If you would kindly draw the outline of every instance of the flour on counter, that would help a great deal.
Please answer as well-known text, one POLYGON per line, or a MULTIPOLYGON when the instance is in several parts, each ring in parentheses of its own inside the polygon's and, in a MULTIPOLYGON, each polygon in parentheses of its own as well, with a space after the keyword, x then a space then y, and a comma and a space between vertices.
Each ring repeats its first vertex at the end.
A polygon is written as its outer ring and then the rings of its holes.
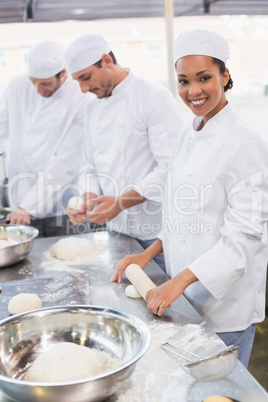
MULTIPOLYGON (((162 344, 169 341, 192 352, 201 349, 203 354, 205 349, 212 351, 214 347, 216 354, 219 350, 219 345, 222 345, 222 341, 218 340, 214 337, 208 339, 207 333, 203 325, 191 324, 183 325, 179 323, 166 323, 156 318, 153 322, 148 324, 151 334, 151 344, 149 350, 139 361, 131 377, 129 384, 116 394, 116 398, 110 402, 124 402, 128 400, 132 402, 165 402, 169 400, 174 400, 174 395, 178 394, 178 386, 182 394, 183 390, 180 385, 188 382, 191 377, 183 367, 186 361, 182 359, 173 356, 160 347, 162 344), (152 361, 156 362, 155 356, 158 356, 157 360, 157 372, 151 373, 151 369, 152 361), (167 362, 167 357, 169 360, 170 370, 166 370, 167 362), (165 390, 163 394, 163 384, 165 384, 165 390), (145 378, 143 373, 147 373, 145 378)), ((185 389, 185 395, 180 394, 180 400, 187 400, 187 389, 185 389)))
POLYGON ((158 320, 155 320, 155 322, 148 324, 149 330, 150 328, 152 338, 151 339, 151 344, 149 350, 149 352, 155 352, 155 348, 156 349, 160 348, 163 343, 166 342, 167 338, 171 337, 173 335, 178 332, 178 327, 179 326, 174 323, 164 323, 158 320))
POLYGON ((50 304, 81 304, 91 304, 89 280, 87 279, 87 275, 79 276, 71 275, 54 278, 46 281, 41 294, 40 295, 42 302, 46 302, 50 304), (74 300, 74 296, 76 296, 76 300, 74 300))
POLYGON ((188 375, 177 362, 171 362, 171 366, 174 365, 176 372, 176 378, 170 373, 174 370, 167 370, 167 358, 169 359, 161 346, 167 339, 178 332, 179 325, 176 323, 166 323, 157 319, 151 323, 147 324, 151 333, 151 343, 148 351, 140 360, 137 364, 128 385, 117 393, 115 401, 120 402, 130 401, 133 402, 154 402, 174 400, 174 392, 176 395, 176 387, 178 387, 178 381, 184 381, 184 376, 188 375), (158 356, 157 361, 157 372, 152 373, 152 362, 156 362, 155 356, 158 356), (162 400, 163 390, 163 382, 165 385, 165 396, 162 400), (146 378, 144 375, 146 372, 146 378))
MULTIPOLYGON (((181 327, 181 328, 176 335, 169 337, 166 341, 170 342, 184 349, 193 353, 199 354, 201 350, 208 349, 211 351, 209 354, 218 353, 219 351, 219 346, 222 345, 222 349, 226 348, 223 343, 220 339, 215 339, 215 337, 208 338, 207 334, 204 327, 200 325, 194 324, 188 324, 181 327)), ((186 352, 185 357, 190 357, 188 356, 186 352)), ((206 357, 205 355, 200 357, 206 357)))
POLYGON ((41 301, 43 307, 80 304, 91 304, 92 300, 91 297, 90 280, 89 275, 84 272, 83 275, 75 273, 76 274, 71 274, 63 275, 51 278, 38 278, 26 280, 9 281, 3 283, 3 290, 1 294, 0 314, 0 318, 6 318, 8 314, 8 305, 11 298, 15 295, 22 293, 33 293, 37 294, 41 301))
MULTIPOLYGON (((72 261, 72 266, 71 266, 67 263, 65 261, 59 260, 56 259, 51 256, 50 251, 47 251, 43 252, 41 263, 39 264, 39 268, 46 271, 62 271, 70 273, 84 273, 84 269, 78 269, 81 265, 81 261, 72 261)), ((85 262, 85 260, 83 260, 83 265, 85 262)))

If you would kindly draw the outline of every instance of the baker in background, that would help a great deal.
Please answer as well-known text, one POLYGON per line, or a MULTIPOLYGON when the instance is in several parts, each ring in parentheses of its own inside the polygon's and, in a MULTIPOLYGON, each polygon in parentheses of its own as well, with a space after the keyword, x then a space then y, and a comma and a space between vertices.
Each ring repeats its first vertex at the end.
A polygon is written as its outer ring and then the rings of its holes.
POLYGON ((40 236, 48 236, 72 234, 74 229, 66 214, 65 208, 70 197, 78 192, 75 184, 80 166, 84 138, 83 131, 83 123, 86 104, 92 96, 81 93, 79 86, 66 72, 64 58, 64 52, 60 45, 51 41, 46 41, 36 44, 27 54, 28 74, 21 74, 17 76, 10 82, 0 100, 0 148, 8 143, 8 199, 9 205, 13 211, 7 217, 11 224, 31 225, 39 229, 40 236))
MULTIPOLYGON (((80 181, 84 193, 83 197, 85 204, 77 211, 66 209, 73 224, 77 224, 89 219, 91 223, 106 224, 109 230, 135 237, 144 248, 152 244, 161 226, 161 204, 169 159, 175 143, 183 126, 181 114, 175 99, 169 90, 160 85, 137 77, 128 69, 122 68, 118 63, 108 43, 99 35, 85 35, 73 41, 66 53, 66 62, 74 80, 78 81, 83 93, 92 92, 97 96, 88 108, 85 121, 86 127, 86 136, 84 158, 80 181)), ((162 255, 157 258, 157 263, 164 269, 164 260, 162 255)))

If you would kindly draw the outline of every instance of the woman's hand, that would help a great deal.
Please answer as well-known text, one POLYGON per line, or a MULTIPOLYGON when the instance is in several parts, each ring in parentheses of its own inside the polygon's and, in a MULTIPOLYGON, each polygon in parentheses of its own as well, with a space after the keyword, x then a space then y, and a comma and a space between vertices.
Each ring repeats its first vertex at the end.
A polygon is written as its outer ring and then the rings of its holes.
POLYGON ((122 279, 123 272, 127 267, 127 266, 131 264, 135 264, 139 265, 143 270, 149 262, 156 256, 163 252, 162 243, 161 239, 157 239, 157 240, 142 252, 142 253, 130 255, 126 255, 122 260, 120 260, 117 266, 114 275, 110 278, 111 282, 114 282, 117 278, 119 283, 123 280, 122 279))
POLYGON ((161 316, 167 308, 171 308, 171 304, 181 295, 190 284, 195 282, 199 279, 187 268, 179 273, 178 275, 152 290, 148 298, 147 303, 147 308, 156 315, 161 316))
POLYGON ((152 313, 156 315, 161 316, 167 308, 171 309, 171 304, 184 292, 176 289, 172 279, 168 281, 152 290, 148 298, 147 303, 147 307, 152 313))
POLYGON ((114 282, 115 282, 117 278, 120 284, 122 280, 123 271, 127 268, 127 266, 131 264, 135 264, 139 265, 142 269, 147 265, 149 261, 146 257, 146 253, 144 252, 142 253, 130 255, 125 255, 122 260, 120 260, 117 266, 114 274, 109 281, 114 282))

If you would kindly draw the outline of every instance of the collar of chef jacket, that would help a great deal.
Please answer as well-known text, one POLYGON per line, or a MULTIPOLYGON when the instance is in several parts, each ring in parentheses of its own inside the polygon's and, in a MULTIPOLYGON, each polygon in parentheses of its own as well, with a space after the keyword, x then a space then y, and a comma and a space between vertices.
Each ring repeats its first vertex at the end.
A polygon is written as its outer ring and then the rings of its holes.
POLYGON ((208 121, 205 125, 201 130, 198 130, 198 128, 203 119, 203 116, 196 116, 194 119, 192 124, 193 126, 194 133, 199 137, 205 135, 209 132, 211 135, 212 131, 211 128, 213 125, 217 125, 222 121, 226 119, 226 121, 231 114, 232 114, 232 110, 230 105, 227 102, 227 105, 208 121))
POLYGON ((132 80, 133 76, 133 75, 129 69, 123 69, 128 72, 128 74, 124 79, 124 80, 119 83, 113 90, 111 94, 111 96, 117 95, 118 94, 126 89, 126 88, 132 80))

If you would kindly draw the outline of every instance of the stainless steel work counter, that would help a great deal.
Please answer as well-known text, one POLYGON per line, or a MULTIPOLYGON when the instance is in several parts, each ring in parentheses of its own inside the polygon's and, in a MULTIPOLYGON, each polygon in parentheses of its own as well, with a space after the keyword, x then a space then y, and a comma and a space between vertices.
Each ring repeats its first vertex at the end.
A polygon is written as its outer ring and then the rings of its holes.
MULTIPOLYGON (((44 307, 49 306, 72 304, 89 304, 108 307, 136 315, 148 325, 152 337, 150 349, 139 361, 127 386, 108 400, 112 402, 173 402, 199 402, 212 395, 220 395, 227 396, 242 402, 261 402, 268 401, 267 393, 243 366, 239 361, 234 371, 224 379, 212 382, 197 382, 183 367, 186 361, 178 357, 174 357, 162 349, 161 345, 169 339, 175 339, 180 346, 203 357, 219 352, 224 349, 224 344, 200 317, 185 297, 181 296, 162 317, 153 316, 147 309, 145 301, 141 299, 130 299, 125 296, 125 287, 130 283, 125 277, 122 284, 110 283, 110 278, 114 272, 117 262, 126 254, 139 252, 143 250, 136 240, 123 235, 112 234, 104 231, 81 235, 90 238, 98 245, 99 252, 96 256, 89 259, 76 261, 60 261, 50 256, 50 249, 60 238, 54 237, 34 240, 33 247, 27 259, 16 265, 6 268, 0 269, 0 280, 2 287, 2 292, 0 296, 0 319, 8 316, 7 304, 11 297, 21 292, 37 293, 41 299, 44 307)), ((159 285, 168 279, 155 263, 151 262, 145 270, 155 284, 159 285)), ((8 402, 7 398, 0 392, 0 402, 8 402)))

